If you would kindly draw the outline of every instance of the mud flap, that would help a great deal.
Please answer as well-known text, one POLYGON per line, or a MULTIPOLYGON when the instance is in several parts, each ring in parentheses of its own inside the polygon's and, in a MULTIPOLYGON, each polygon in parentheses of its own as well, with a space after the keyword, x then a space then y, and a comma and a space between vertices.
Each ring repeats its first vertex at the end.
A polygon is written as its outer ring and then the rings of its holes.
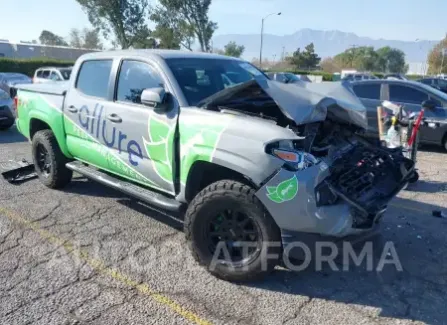
POLYGON ((329 171, 325 163, 320 163, 316 165, 300 171, 294 172, 282 168, 265 184, 256 192, 256 196, 264 205, 274 220, 282 230, 316 233, 334 236, 343 236, 347 234, 346 231, 352 231, 352 218, 349 205, 340 200, 337 204, 317 207, 316 186, 320 183, 329 175, 329 171))
POLYGON ((38 177, 37 172, 36 174, 34 164, 31 164, 24 159, 21 162, 11 161, 7 164, 9 169, 1 173, 4 178, 11 184, 19 184, 28 180, 30 180, 38 177))

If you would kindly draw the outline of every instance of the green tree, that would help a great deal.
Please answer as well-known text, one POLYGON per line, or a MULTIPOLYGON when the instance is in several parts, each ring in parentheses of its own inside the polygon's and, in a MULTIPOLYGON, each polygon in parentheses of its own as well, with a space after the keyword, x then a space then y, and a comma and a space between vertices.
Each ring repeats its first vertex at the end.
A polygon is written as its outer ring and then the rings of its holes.
POLYGON ((83 41, 81 33, 82 32, 78 29, 74 28, 70 30, 69 40, 70 38, 70 46, 77 48, 82 48, 83 46, 83 41))
POLYGON ((87 14, 90 22, 97 29, 102 31, 105 39, 109 39, 113 35, 112 42, 124 49, 128 48, 132 46, 134 47, 138 44, 145 44, 150 37, 150 31, 147 25, 146 20, 149 10, 149 5, 147 0, 76 0, 87 14))
POLYGON ((378 63, 378 54, 375 52, 373 47, 363 46, 365 47, 360 47, 352 48, 348 49, 334 57, 334 62, 342 68, 352 68, 360 70, 369 71, 375 71, 378 63))
POLYGON ((49 31, 45 30, 43 30, 40 35, 39 38, 40 43, 46 45, 64 46, 68 46, 68 44, 62 37, 55 34, 49 31))
POLYGON ((446 37, 437 44, 433 48, 428 55, 428 59, 429 68, 428 73, 430 74, 447 73, 447 34, 446 37))
POLYGON ((75 28, 70 31, 70 44, 72 47, 90 49, 103 49, 103 45, 100 38, 98 30, 85 28, 81 31, 75 28))
POLYGON ((237 45, 237 43, 233 41, 231 42, 229 42, 224 48, 224 54, 228 56, 237 57, 235 58, 240 58, 243 53, 245 49, 245 46, 241 45, 237 45))
POLYGON ((211 0, 159 0, 159 5, 152 11, 151 19, 157 24, 157 28, 169 28, 173 31, 175 35, 174 39, 178 40, 179 44, 190 50, 194 39, 197 38, 201 51, 206 52, 211 52, 211 47, 210 43, 215 30, 217 29, 217 24, 209 20, 208 13, 211 0))
POLYGON ((401 73, 405 73, 407 68, 405 62, 405 53, 398 49, 392 48, 387 46, 379 49, 376 52, 378 56, 378 60, 376 66, 376 71, 382 72, 401 73))
POLYGON ((91 29, 85 28, 83 31, 83 40, 84 40, 83 44, 83 48, 88 49, 103 49, 103 45, 100 38, 98 29, 91 29))
POLYGON ((293 52, 292 56, 286 58, 287 61, 298 69, 315 69, 318 65, 322 59, 315 53, 314 43, 309 43, 305 48, 303 52, 299 47, 295 52, 293 52))

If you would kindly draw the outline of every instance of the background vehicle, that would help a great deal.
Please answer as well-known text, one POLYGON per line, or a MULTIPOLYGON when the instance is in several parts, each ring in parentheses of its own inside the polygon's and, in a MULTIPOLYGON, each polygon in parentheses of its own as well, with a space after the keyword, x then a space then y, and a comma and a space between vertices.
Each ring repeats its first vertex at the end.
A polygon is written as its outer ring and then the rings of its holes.
POLYGON ((34 75, 33 82, 34 83, 44 83, 58 81, 66 81, 70 79, 71 71, 72 71, 72 67, 43 67, 36 70, 34 75))
POLYGON ((14 124, 15 118, 14 107, 13 100, 7 92, 1 89, 0 90, 0 130, 4 130, 9 128, 14 124))
POLYGON ((280 72, 276 73, 268 73, 267 76, 272 80, 278 81, 282 83, 295 83, 299 82, 304 81, 308 82, 310 80, 305 80, 296 75, 292 73, 280 72))
POLYGON ((51 188, 61 188, 71 180, 74 171, 160 208, 176 211, 186 208, 184 227, 188 243, 196 260, 214 275, 227 280, 251 280, 265 275, 277 265, 281 254, 281 234, 289 239, 298 233, 342 237, 370 231, 382 216, 386 205, 407 182, 414 172, 414 164, 400 153, 370 144, 357 135, 357 130, 367 127, 365 108, 351 90, 339 83, 341 101, 324 94, 336 90, 334 85, 322 85, 318 92, 312 93, 302 87, 290 91, 290 86, 269 79, 252 64, 238 59, 205 53, 159 50, 133 50, 104 52, 85 55, 78 59, 69 82, 21 86, 18 95, 18 130, 32 141, 32 157, 41 182, 51 188), (279 246, 264 245, 275 241, 279 246), (266 253, 275 257, 265 260, 266 253))
POLYGON ((352 86, 353 90, 368 110, 368 131, 369 135, 378 137, 377 122, 377 107, 381 105, 382 101, 387 100, 397 104, 404 105, 406 110, 410 112, 420 112, 422 102, 429 100, 434 102, 434 109, 426 109, 424 116, 425 120, 420 129, 420 144, 427 144, 442 145, 447 151, 447 94, 421 83, 412 81, 394 80, 371 80, 367 81, 352 82, 352 86))
POLYGON ((392 73, 390 74, 386 74, 383 79, 398 80, 408 80, 404 75, 396 73, 392 73))
POLYGON ((32 83, 32 79, 25 75, 20 73, 0 73, 0 89, 4 90, 5 91, 9 94, 11 98, 15 97, 16 93, 15 85, 19 84, 27 84, 32 83))
POLYGON ((447 93, 447 80, 439 78, 426 78, 418 80, 417 81, 429 86, 430 86, 441 91, 445 93, 447 93))
POLYGON ((351 82, 354 81, 367 80, 374 79, 378 79, 378 78, 371 74, 365 73, 348 73, 340 80, 345 81, 351 82))

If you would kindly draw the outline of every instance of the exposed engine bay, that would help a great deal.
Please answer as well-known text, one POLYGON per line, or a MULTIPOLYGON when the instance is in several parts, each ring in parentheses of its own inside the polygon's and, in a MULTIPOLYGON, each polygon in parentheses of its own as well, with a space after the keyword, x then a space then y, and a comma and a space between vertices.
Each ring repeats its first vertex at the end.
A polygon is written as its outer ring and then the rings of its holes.
POLYGON ((267 145, 266 152, 285 159, 284 168, 299 175, 299 172, 316 165, 325 166, 329 174, 315 186, 315 197, 316 207, 332 206, 344 201, 350 206, 350 213, 353 217, 352 228, 370 228, 377 218, 386 208, 387 203, 405 186, 414 172, 414 162, 404 157, 400 149, 388 149, 370 141, 362 136, 366 122, 366 110, 349 89, 337 90, 343 100, 338 100, 291 85, 273 84, 253 81, 223 91, 204 101, 205 108, 228 113, 246 115, 269 120, 279 126, 291 129, 300 139, 291 141, 277 141, 267 145), (288 160, 287 152, 300 155, 300 157, 288 160), (293 104, 293 92, 297 93, 295 104, 293 104))

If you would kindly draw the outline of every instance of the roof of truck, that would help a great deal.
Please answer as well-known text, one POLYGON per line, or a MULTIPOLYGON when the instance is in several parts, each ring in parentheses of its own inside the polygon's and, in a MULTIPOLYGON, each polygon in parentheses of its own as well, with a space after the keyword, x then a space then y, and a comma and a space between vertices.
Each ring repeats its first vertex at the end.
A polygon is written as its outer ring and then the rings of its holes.
POLYGON ((221 59, 236 60, 240 60, 240 59, 232 57, 210 53, 198 52, 194 52, 183 50, 169 50, 147 49, 133 49, 131 50, 120 50, 99 52, 89 53, 81 56, 82 59, 105 58, 125 56, 157 57, 162 59, 177 58, 198 58, 221 59))

